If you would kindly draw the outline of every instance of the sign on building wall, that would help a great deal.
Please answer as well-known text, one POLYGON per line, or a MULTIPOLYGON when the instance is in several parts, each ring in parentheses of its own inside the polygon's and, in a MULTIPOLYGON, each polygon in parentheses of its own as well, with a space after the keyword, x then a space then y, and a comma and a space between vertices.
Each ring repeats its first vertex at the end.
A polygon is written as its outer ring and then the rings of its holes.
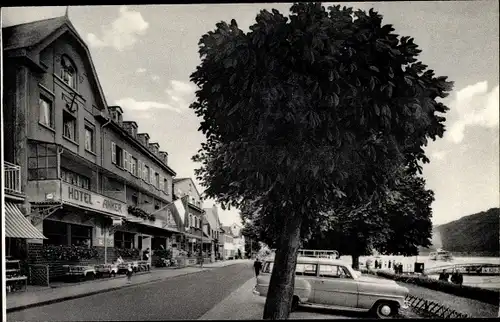
POLYGON ((106 197, 102 195, 98 194, 92 192, 63 182, 62 185, 62 202, 68 203, 96 210, 96 211, 108 213, 124 217, 126 217, 128 213, 127 206, 125 203, 112 199, 106 197))

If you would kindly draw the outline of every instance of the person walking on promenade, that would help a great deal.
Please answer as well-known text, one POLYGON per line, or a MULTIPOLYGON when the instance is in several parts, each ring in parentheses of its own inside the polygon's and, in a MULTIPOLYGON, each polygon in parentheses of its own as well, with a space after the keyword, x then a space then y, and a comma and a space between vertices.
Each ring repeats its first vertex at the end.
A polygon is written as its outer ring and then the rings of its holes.
POLYGON ((262 268, 262 263, 258 257, 257 257, 254 263, 255 276, 257 280, 257 278, 262 268))
POLYGON ((129 284, 131 283, 131 279, 133 272, 132 264, 130 263, 128 263, 127 272, 127 283, 129 284))
POLYGON ((379 268, 379 264, 378 260, 375 260, 374 265, 376 270, 377 269, 379 268))

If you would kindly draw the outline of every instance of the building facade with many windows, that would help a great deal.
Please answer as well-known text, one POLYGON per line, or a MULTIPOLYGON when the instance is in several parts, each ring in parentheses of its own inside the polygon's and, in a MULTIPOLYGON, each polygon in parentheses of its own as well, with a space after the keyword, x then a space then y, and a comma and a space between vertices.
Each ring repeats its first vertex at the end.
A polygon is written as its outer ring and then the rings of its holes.
POLYGON ((66 16, 3 28, 4 60, 4 98, 3 105, 5 138, 4 143, 4 160, 16 169, 15 189, 20 193, 15 206, 44 235, 28 239, 28 259, 31 263, 46 262, 53 263, 55 258, 61 258, 70 246, 80 250, 70 258, 75 262, 112 262, 117 256, 138 259, 144 249, 160 249, 177 246, 183 233, 181 215, 173 205, 173 179, 176 174, 168 165, 168 153, 161 150, 158 143, 151 142, 148 133, 138 133, 138 125, 133 121, 124 121, 122 107, 108 106, 98 79, 88 48, 66 16))

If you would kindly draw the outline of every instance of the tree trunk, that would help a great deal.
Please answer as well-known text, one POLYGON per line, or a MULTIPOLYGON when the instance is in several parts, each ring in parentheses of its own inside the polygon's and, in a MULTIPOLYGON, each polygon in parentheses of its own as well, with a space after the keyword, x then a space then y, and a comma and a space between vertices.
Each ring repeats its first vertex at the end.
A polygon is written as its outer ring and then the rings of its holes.
POLYGON ((273 269, 265 305, 263 319, 267 320, 288 319, 290 313, 294 288, 294 281, 298 250, 300 243, 300 231, 303 217, 299 214, 294 214, 285 218, 283 230, 276 252, 273 269))
POLYGON ((353 262, 352 267, 353 269, 358 270, 359 268, 359 256, 358 254, 354 254, 350 256, 352 256, 352 264, 353 262))

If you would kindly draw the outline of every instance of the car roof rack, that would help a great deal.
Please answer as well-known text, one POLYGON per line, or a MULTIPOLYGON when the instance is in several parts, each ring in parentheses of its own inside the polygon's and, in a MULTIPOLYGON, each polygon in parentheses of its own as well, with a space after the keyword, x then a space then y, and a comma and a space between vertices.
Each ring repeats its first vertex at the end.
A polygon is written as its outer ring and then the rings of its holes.
MULTIPOLYGON (((298 253, 298 257, 322 258, 334 259, 338 259, 340 256, 338 251, 334 250, 327 250, 307 249, 299 249, 298 253)), ((275 254, 276 250, 277 249, 272 249, 271 251, 273 255, 275 254)))

